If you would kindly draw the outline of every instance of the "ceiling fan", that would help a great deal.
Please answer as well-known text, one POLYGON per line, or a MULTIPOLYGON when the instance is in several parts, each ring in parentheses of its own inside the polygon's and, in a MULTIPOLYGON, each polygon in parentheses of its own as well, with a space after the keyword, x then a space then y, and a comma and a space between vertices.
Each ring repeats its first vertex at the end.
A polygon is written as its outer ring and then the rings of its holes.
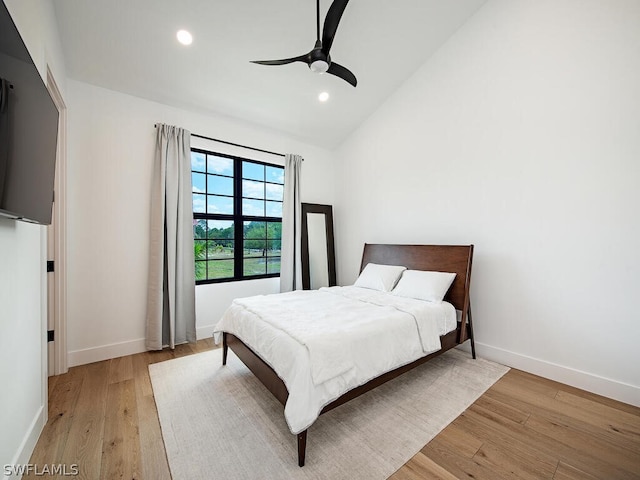
POLYGON ((251 63, 273 66, 289 64, 289 63, 300 62, 306 63, 313 72, 320 73, 328 73, 336 76, 346 81, 354 87, 357 85, 357 80, 354 74, 346 68, 332 61, 329 53, 341 18, 349 0, 334 0, 329 9, 325 20, 321 40, 320 35, 320 0, 317 0, 317 39, 314 47, 309 53, 296 57, 278 60, 252 61, 251 63))

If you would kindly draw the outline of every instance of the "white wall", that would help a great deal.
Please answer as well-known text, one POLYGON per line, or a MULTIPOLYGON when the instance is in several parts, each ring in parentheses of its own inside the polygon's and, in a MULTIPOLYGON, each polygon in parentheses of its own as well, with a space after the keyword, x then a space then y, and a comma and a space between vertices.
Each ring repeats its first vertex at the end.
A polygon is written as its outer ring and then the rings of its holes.
POLYGON ((43 387, 46 383, 46 360, 43 354, 43 345, 46 341, 46 298, 42 298, 42 289, 46 281, 44 267, 46 249, 43 240, 43 227, 0 218, 0 377, 3 393, 0 397, 0 415, 2 427, 0 438, 0 465, 27 462, 46 420, 46 391, 43 387))
MULTIPOLYGON (((300 153, 304 158, 302 182, 305 202, 333 203, 333 156, 325 150, 295 141, 274 132, 219 116, 204 116, 75 81, 68 80, 69 133, 68 150, 68 343, 70 366, 143 351, 144 346, 148 261, 150 186, 155 140, 154 124, 158 122, 181 126, 195 133, 278 152, 300 153)), ((278 292, 278 278, 195 287, 198 337, 210 336, 221 315, 235 297, 278 292)), ((282 158, 229 147, 192 138, 192 145, 282 164, 282 158)))
MULTIPOLYGON (((0 218, 0 383, 2 387, 0 398, 0 465, 20 463, 27 463, 47 417, 46 312, 46 236, 44 227, 0 218)), ((46 80, 46 69, 48 64, 63 90, 65 74, 63 58, 60 54, 58 33, 50 1, 28 2, 16 0, 5 0, 6 4, 42 76, 46 80)))
POLYGON ((356 278, 363 242, 430 243, 472 243, 476 246, 472 279, 472 298, 477 344, 480 355, 640 406, 640 325, 636 300, 640 278, 640 64, 640 2, 632 0, 495 0, 489 2, 339 148, 337 207, 342 211, 336 223, 340 283, 350 283, 356 278))

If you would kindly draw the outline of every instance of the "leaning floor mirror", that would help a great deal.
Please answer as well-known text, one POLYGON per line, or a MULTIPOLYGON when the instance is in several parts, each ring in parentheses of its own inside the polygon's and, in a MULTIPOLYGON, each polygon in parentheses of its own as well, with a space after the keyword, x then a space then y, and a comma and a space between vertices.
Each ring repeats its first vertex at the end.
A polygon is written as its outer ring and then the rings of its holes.
POLYGON ((302 279, 303 289, 307 290, 336 285, 336 275, 332 205, 302 203, 302 229, 301 236, 302 246, 301 250, 302 258, 302 279))

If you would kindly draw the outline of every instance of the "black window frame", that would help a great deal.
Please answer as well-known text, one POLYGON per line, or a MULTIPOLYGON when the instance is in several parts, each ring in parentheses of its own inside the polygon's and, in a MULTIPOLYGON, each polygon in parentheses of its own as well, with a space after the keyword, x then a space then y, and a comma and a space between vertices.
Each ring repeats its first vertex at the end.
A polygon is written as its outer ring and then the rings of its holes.
MULTIPOLYGON (((268 181, 266 177, 266 168, 264 181, 243 178, 242 173, 243 161, 263 166, 281 169, 284 177, 284 167, 280 165, 256 160, 249 158, 232 155, 199 148, 191 148, 190 152, 205 154, 205 204, 207 204, 208 186, 208 163, 206 159, 206 154, 233 160, 233 214, 217 214, 194 212, 192 208, 194 222, 198 220, 211 220, 232 221, 234 226, 234 253, 233 257, 234 265, 234 273, 233 277, 200 280, 196 280, 196 285, 223 283, 280 277, 280 272, 251 275, 244 275, 243 268, 245 258, 244 251, 244 222, 282 223, 282 217, 275 217, 267 216, 266 207, 266 201, 283 202, 278 200, 268 199, 265 191, 265 199, 259 199, 265 201, 265 216, 244 215, 242 209, 243 198, 252 199, 251 197, 243 197, 243 180, 259 181, 265 183, 265 189, 268 184, 284 186, 284 181, 282 184, 268 181)), ((207 257, 205 260, 194 259, 194 270, 198 261, 204 262, 207 269, 209 260, 207 257)), ((204 172, 191 170, 191 174, 204 172)), ((278 256, 266 256, 265 258, 278 258, 278 256)), ((192 234, 195 241, 195 230, 192 234)), ((269 240, 268 236, 265 241, 269 240)))

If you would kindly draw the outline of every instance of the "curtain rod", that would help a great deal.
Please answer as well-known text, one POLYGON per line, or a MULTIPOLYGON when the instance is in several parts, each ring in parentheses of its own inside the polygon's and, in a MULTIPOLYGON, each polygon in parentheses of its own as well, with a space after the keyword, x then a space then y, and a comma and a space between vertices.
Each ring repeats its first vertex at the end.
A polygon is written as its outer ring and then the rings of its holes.
MULTIPOLYGON (((191 133, 191 136, 220 143, 252 150, 260 152, 274 155, 278 156, 285 157, 285 154, 275 152, 261 149, 231 142, 214 138, 193 133, 191 133)), ((157 128, 157 124, 154 124, 154 128, 157 128)))
POLYGON ((274 155, 278 156, 285 157, 285 154, 274 152, 253 147, 235 143, 223 140, 213 138, 192 133, 191 135, 198 138, 209 140, 220 143, 252 150, 260 152, 274 155))

